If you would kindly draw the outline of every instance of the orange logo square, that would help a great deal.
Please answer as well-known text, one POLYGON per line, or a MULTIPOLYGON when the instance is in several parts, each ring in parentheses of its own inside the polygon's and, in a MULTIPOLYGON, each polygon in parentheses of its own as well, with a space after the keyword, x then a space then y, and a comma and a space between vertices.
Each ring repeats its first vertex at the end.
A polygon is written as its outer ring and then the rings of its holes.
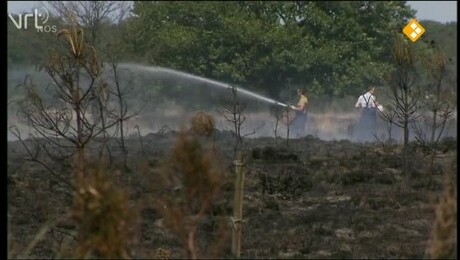
POLYGON ((415 19, 413 19, 404 27, 403 32, 412 42, 415 42, 424 34, 425 30, 415 19))

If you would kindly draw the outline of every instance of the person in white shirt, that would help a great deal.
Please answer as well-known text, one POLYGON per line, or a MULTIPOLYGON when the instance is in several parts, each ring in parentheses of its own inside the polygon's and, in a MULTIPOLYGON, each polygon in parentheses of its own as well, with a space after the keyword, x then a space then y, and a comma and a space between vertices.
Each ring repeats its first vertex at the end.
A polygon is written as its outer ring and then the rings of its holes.
POLYGON ((367 92, 359 97, 358 100, 355 105, 356 108, 375 108, 379 105, 378 104, 374 95, 373 95, 375 91, 375 87, 371 87, 367 92))
POLYGON ((358 124, 357 134, 359 139, 363 140, 367 140, 369 141, 373 139, 373 135, 375 132, 375 128, 378 108, 381 107, 376 100, 375 94, 375 87, 371 87, 367 92, 359 97, 355 105, 356 109, 361 109, 362 111, 361 117, 358 124))

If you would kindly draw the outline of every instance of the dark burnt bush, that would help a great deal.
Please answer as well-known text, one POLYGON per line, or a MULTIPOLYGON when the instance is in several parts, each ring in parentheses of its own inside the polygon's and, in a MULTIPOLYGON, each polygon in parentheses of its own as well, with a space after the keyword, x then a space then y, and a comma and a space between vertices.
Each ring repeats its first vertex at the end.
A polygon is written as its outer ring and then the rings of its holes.
POLYGON ((438 149, 443 152, 453 151, 457 149, 457 142, 456 138, 450 137, 446 137, 441 140, 440 141, 438 145, 438 149))
POLYGON ((343 250, 339 250, 339 251, 331 255, 331 258, 336 259, 354 259, 352 252, 348 252, 343 250))
POLYGON ((251 152, 252 158, 255 159, 266 161, 274 162, 287 161, 298 161, 298 155, 288 151, 287 149, 281 148, 276 148, 269 146, 268 147, 262 148, 254 148, 251 152))
POLYGON ((228 198, 230 196, 225 196, 227 197, 222 197, 219 199, 213 202, 209 214, 212 216, 216 216, 227 215, 231 213, 233 209, 233 201, 228 198))
POLYGON ((389 168, 402 168, 403 164, 402 158, 401 155, 397 154, 390 154, 388 155, 384 155, 382 158, 382 165, 384 165, 389 168))
POLYGON ((266 173, 258 173, 259 183, 263 194, 274 194, 279 193, 285 196, 291 197, 295 197, 306 191, 308 191, 312 188, 313 184, 312 180, 310 175, 306 174, 298 174, 291 171, 286 171, 273 176, 266 173))
POLYGON ((418 178, 414 180, 411 180, 410 186, 414 189, 416 190, 425 189, 428 187, 429 183, 430 180, 427 178, 418 178))
POLYGON ((262 149, 258 147, 257 147, 253 149, 252 148, 251 154, 252 158, 258 160, 258 159, 262 159, 262 149))
POLYGON ((413 205, 417 203, 430 203, 430 198, 424 193, 423 193, 416 191, 407 191, 403 192, 396 192, 395 195, 395 199, 400 205, 404 206, 408 206, 413 205))
POLYGON ((329 184, 340 184, 341 182, 341 176, 345 173, 335 168, 334 169, 326 170, 320 170, 316 172, 312 178, 315 185, 322 183, 329 184))
POLYGON ((371 209, 376 210, 378 210, 390 205, 388 204, 391 203, 384 198, 379 198, 375 197, 377 198, 370 198, 368 199, 368 203, 371 209))
POLYGON ((322 168, 326 165, 326 158, 322 158, 313 157, 309 158, 308 166, 313 170, 318 170, 322 168))
POLYGON ((275 198, 271 197, 265 197, 263 201, 264 201, 264 204, 265 208, 270 209, 275 211, 279 211, 279 204, 277 200, 275 198))
POLYGON ((386 172, 382 172, 384 173, 381 173, 374 175, 375 182, 380 184, 384 184, 391 185, 397 182, 396 178, 392 173, 386 172))
POLYGON ((419 162, 413 162, 411 166, 412 166, 409 170, 410 177, 412 180, 415 179, 424 178, 425 174, 426 176, 426 171, 422 169, 421 168, 422 164, 418 159, 419 162))
POLYGON ((147 219, 151 221, 153 220, 157 220, 157 219, 161 218, 161 216, 155 209, 148 207, 147 207, 143 209, 142 208, 141 215, 143 219, 147 219))
POLYGON ((343 157, 338 159, 339 165, 340 166, 350 169, 351 169, 357 166, 359 162, 359 160, 357 159, 352 159, 349 157, 343 157))
POLYGON ((313 234, 314 234, 318 236, 330 236, 334 234, 333 230, 328 226, 323 224, 324 223, 320 223, 319 225, 313 227, 313 234))
POLYGON ((373 177, 373 175, 371 171, 368 172, 356 170, 353 170, 353 171, 341 175, 341 181, 343 185, 352 185, 356 183, 360 183, 369 182, 373 177))

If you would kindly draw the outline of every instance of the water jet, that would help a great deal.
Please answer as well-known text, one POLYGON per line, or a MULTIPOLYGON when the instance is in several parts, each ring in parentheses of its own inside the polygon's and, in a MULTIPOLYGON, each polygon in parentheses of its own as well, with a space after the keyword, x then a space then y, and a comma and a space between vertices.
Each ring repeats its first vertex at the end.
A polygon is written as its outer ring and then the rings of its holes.
MULTIPOLYGON (((171 69, 161 67, 153 66, 148 66, 136 64, 123 63, 119 66, 128 69, 134 69, 141 70, 153 73, 161 73, 173 75, 194 81, 206 83, 212 86, 228 89, 230 89, 234 86, 225 83, 203 77, 171 69)), ((245 89, 240 87, 236 87, 237 93, 241 93, 245 95, 271 104, 287 107, 287 105, 281 102, 265 97, 261 95, 245 89)))

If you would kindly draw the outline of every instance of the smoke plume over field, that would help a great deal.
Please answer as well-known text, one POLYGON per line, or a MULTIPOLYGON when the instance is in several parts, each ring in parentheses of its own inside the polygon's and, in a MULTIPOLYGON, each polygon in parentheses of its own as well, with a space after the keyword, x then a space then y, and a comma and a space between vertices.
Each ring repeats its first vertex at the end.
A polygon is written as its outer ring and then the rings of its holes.
MULTIPOLYGON (((131 112, 138 114, 128 121, 126 132, 130 135, 137 135, 139 130, 142 136, 155 132, 177 130, 188 122, 192 115, 200 111, 204 111, 214 116, 216 120, 216 127, 220 130, 232 130, 233 125, 224 118, 225 109, 232 105, 233 99, 231 90, 216 86, 208 82, 178 75, 159 71, 152 73, 132 67, 128 69, 120 68, 120 76, 123 87, 130 90, 126 96, 131 112)), ((360 116, 360 112, 354 109, 354 99, 350 97, 346 99, 333 101, 333 104, 322 104, 309 94, 307 86, 307 95, 310 99, 310 105, 306 130, 307 134, 326 140, 336 140, 347 139, 355 141, 361 141, 353 134, 360 116)), ((43 72, 39 72, 31 68, 25 69, 8 69, 8 127, 15 126, 19 128, 23 137, 27 137, 30 130, 20 114, 16 102, 24 96, 18 85, 24 82, 25 75, 30 75, 33 82, 44 96, 49 105, 53 105, 53 100, 51 82, 48 76, 43 72)), ((258 99, 241 93, 236 97, 245 106, 244 113, 247 119, 242 126, 242 134, 247 134, 247 137, 274 137, 276 119, 269 111, 274 105, 264 100, 258 99)), ((289 104, 296 104, 297 98, 293 90, 282 92, 280 96, 286 97, 278 102, 289 104)), ((388 138, 387 124, 380 119, 375 136, 383 140, 388 138)), ((448 122, 444 135, 456 137, 456 112, 453 119, 448 122)), ((278 123, 277 135, 283 139, 287 136, 286 118, 282 118, 278 123)), ((398 141, 402 140, 402 132, 394 125, 392 131, 392 138, 398 141)), ((14 140, 15 136, 8 132, 8 140, 14 140)), ((110 76, 105 76, 102 80, 113 81, 110 76)), ((249 90, 252 86, 241 86, 249 90)), ((410 136, 414 138, 414 132, 410 136)), ((106 74, 110 75, 110 71, 106 74)))

